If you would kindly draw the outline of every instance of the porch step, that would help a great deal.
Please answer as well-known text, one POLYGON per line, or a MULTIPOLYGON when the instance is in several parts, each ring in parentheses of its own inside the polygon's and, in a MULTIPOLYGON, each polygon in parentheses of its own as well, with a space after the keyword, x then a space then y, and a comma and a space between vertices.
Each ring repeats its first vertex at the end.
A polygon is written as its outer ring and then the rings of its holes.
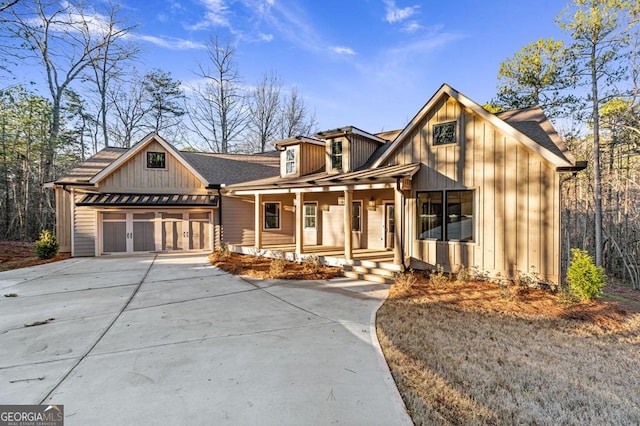
POLYGON ((394 281, 396 276, 399 272, 399 270, 395 270, 395 265, 388 265, 394 268, 376 267, 370 267, 362 265, 347 264, 343 266, 343 275, 347 277, 373 282, 387 284, 392 284, 394 281))

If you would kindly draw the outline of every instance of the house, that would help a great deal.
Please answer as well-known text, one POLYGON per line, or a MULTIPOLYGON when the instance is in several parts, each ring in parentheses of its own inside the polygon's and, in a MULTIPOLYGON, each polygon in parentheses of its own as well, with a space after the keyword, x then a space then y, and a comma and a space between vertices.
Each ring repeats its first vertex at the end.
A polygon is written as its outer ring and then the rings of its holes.
MULTIPOLYGON (((254 206, 254 213, 247 218, 245 238, 234 245, 237 251, 264 250, 279 245, 299 257, 318 252, 317 247, 338 248, 344 264, 358 264, 353 254, 358 250, 386 250, 392 254, 389 260, 399 268, 442 268, 453 273, 463 267, 474 268, 490 275, 513 276, 518 273, 532 273, 549 282, 558 283, 560 274, 561 203, 560 174, 582 170, 586 164, 574 160, 539 107, 493 114, 445 83, 401 131, 372 134, 354 127, 345 127, 318 133, 312 137, 297 137, 276 142, 275 147, 280 153, 280 176, 222 186, 222 193, 254 206)), ((382 263, 374 263, 373 268, 382 267, 382 263)))
POLYGON ((277 175, 279 159, 270 154, 262 155, 218 154, 179 151, 157 134, 150 134, 130 149, 108 147, 104 149, 53 183, 56 202, 56 232, 61 252, 69 252, 74 256, 95 256, 115 254, 203 250, 212 251, 215 241, 224 238, 220 224, 228 222, 228 237, 233 240, 242 240, 236 232, 243 232, 241 227, 234 228, 233 206, 242 201, 230 199, 226 216, 221 208, 225 198, 219 191, 222 183, 231 183, 277 175))
POLYGON ((158 135, 151 134, 130 149, 106 148, 55 183, 57 211, 57 232, 62 248, 77 257, 120 253, 210 250, 225 243, 238 252, 267 254, 271 251, 285 252, 297 259, 317 254, 326 262, 344 266, 364 278, 377 271, 440 267, 453 273, 464 267, 503 276, 534 272, 542 279, 558 284, 560 276, 560 174, 583 170, 585 163, 575 161, 539 107, 493 114, 445 83, 402 130, 373 134, 352 126, 276 141, 274 155, 209 154, 178 151, 158 135))

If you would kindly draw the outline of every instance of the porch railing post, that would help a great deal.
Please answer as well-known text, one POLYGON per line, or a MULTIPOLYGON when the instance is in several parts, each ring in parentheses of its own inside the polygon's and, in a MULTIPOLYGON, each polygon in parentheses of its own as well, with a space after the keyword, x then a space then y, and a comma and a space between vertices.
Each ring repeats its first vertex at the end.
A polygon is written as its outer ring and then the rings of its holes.
POLYGON ((394 255, 394 259, 393 263, 400 266, 403 262, 402 255, 402 245, 403 243, 402 234, 405 230, 403 221, 404 199, 404 195, 400 189, 396 187, 394 191, 394 219, 395 223, 394 242, 394 247, 393 251, 394 255))
POLYGON ((345 261, 350 262, 353 260, 353 253, 352 230, 352 205, 353 191, 349 189, 344 190, 344 198, 345 202, 344 209, 344 230, 345 236, 344 253, 345 261))
POLYGON ((255 211, 254 234, 255 240, 254 244, 256 249, 262 249, 262 228, 261 224, 262 218, 262 196, 259 194, 255 194, 255 211))
POLYGON ((295 210, 296 214, 295 231, 296 255, 299 255, 303 253, 303 233, 304 223, 303 225, 304 194, 301 192, 296 192, 296 201, 295 210))

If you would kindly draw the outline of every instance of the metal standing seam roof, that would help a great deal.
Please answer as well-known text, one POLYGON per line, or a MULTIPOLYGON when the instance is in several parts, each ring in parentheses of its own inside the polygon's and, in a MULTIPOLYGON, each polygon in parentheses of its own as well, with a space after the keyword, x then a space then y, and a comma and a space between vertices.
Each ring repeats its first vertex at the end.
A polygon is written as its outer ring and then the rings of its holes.
POLYGON ((133 207, 144 207, 153 206, 170 207, 174 206, 179 207, 218 207, 218 195, 198 195, 176 194, 145 194, 103 193, 101 194, 86 194, 81 201, 76 204, 79 206, 92 206, 133 207))

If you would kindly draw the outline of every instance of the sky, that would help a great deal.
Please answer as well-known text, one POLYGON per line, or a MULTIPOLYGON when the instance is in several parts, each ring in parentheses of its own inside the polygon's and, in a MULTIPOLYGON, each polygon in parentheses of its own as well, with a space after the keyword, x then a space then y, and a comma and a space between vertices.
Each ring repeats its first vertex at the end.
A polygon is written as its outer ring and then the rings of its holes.
POLYGON ((139 68, 145 71, 155 67, 165 70, 187 85, 196 79, 197 63, 206 63, 206 45, 213 35, 235 44, 238 69, 246 86, 255 85, 265 73, 275 71, 281 78, 285 89, 296 86, 310 109, 315 112, 319 131, 352 125, 372 133, 404 127, 444 82, 481 104, 490 100, 495 95, 499 63, 529 43, 546 37, 565 38, 555 23, 555 18, 566 5, 566 0, 456 0, 445 2, 404 0, 120 0, 121 13, 128 21, 139 24, 132 36, 142 47, 139 68))

